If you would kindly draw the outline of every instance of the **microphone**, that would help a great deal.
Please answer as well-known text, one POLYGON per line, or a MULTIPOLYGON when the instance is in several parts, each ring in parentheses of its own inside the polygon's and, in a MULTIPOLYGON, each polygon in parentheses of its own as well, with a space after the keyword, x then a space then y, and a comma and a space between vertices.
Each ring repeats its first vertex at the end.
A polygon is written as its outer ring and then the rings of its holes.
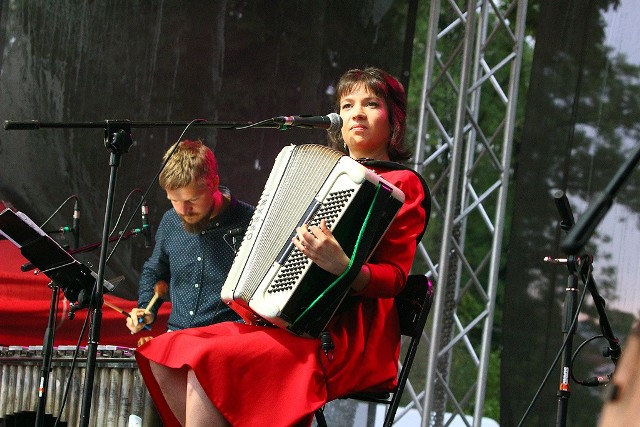
POLYGON ((34 264, 30 262, 21 265, 20 270, 23 272, 27 272, 36 268, 34 264))
POLYGON ((311 116, 307 115, 293 116, 279 116, 271 119, 276 123, 292 127, 298 127, 314 129, 316 128, 321 129, 325 129, 329 132, 334 132, 341 129, 343 123, 341 117, 335 113, 331 113, 323 116, 311 116))
POLYGON ((141 209, 142 223, 142 232, 144 239, 144 243, 146 249, 152 247, 152 239, 151 232, 147 217, 148 213, 148 207, 146 203, 147 202, 143 202, 141 209))
POLYGON ((224 237, 233 237, 238 236, 244 233, 246 228, 240 227, 237 228, 231 229, 230 230, 226 232, 224 237))
POLYGON ((224 235, 223 239, 231 248, 237 254, 238 250, 237 245, 239 242, 239 237, 245 233, 246 229, 243 227, 239 227, 228 230, 224 235), (231 242, 228 241, 229 238, 231 238, 231 242))
POLYGON ((330 358, 331 361, 333 359, 333 355, 329 356, 329 353, 334 351, 335 346, 332 340, 331 336, 328 331, 323 331, 320 336, 321 340, 321 347, 326 356, 330 358))
POLYGON ((566 195, 562 190, 557 189, 553 191, 553 196, 555 200, 556 206, 561 218, 560 227, 564 231, 568 232, 575 223, 574 218, 570 204, 566 195))
POLYGON ((74 204, 73 216, 72 223, 72 227, 71 231, 73 236, 73 249, 77 249, 79 246, 79 232, 80 212, 78 199, 76 197, 74 204))

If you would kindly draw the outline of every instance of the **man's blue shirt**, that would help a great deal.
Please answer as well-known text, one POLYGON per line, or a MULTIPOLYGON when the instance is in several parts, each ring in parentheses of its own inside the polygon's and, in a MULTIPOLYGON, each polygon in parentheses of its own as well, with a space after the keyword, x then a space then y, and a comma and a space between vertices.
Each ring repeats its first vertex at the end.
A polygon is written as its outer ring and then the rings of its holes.
MULTIPOLYGON (((232 238, 229 234, 229 230, 246 229, 253 213, 253 207, 232 197, 228 208, 220 215, 214 218, 205 231, 197 234, 190 233, 185 230, 174 208, 165 212, 157 230, 154 249, 152 255, 144 264, 140 279, 138 307, 146 307, 154 293, 154 286, 159 279, 169 283, 169 292, 172 308, 168 322, 168 329, 174 330, 208 325, 228 320, 239 321, 240 317, 221 300, 220 293, 235 256, 235 249, 231 246, 232 238)), ((162 302, 154 304, 152 311, 156 313, 162 302)), ((239 240, 243 236, 233 236, 239 240)))

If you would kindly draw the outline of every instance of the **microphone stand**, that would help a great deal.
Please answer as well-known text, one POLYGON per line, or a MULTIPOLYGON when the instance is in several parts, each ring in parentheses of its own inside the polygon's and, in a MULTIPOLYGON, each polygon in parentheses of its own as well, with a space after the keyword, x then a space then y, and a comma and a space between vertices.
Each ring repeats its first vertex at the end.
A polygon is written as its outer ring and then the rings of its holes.
MULTIPOLYGON (((576 328, 575 324, 571 327, 577 311, 578 277, 577 272, 581 263, 581 259, 571 254, 566 260, 566 264, 569 272, 567 280, 567 285, 565 289, 565 297, 563 309, 562 330, 565 345, 562 351, 561 362, 560 380, 557 394, 558 398, 556 421, 556 426, 563 427, 566 425, 566 421, 570 391, 570 383, 571 357, 573 342, 573 338, 576 328)), ((574 219, 569 202, 563 191, 555 190, 553 196, 561 219, 560 224, 560 228, 567 233, 574 225, 574 219)))
POLYGON ((571 326, 577 310, 578 277, 576 272, 581 259, 571 256, 567 260, 567 267, 569 271, 565 296, 562 324, 562 331, 565 344, 562 354, 562 361, 559 386, 557 394, 558 400, 556 422, 556 426, 562 427, 566 426, 566 422, 569 398, 570 394, 570 380, 571 358, 573 338, 576 328, 575 323, 571 329, 571 326))
POLYGON ((597 289, 596 284, 593 278, 591 264, 592 266, 592 257, 588 256, 583 258, 584 261, 581 268, 580 273, 583 282, 592 296, 598 314, 601 331, 604 337, 609 342, 609 347, 604 355, 610 357, 615 366, 621 354, 621 349, 619 339, 614 335, 613 330, 607 316, 605 309, 606 303, 604 299, 599 293, 597 289))
POLYGON ((592 298, 598 312, 598 318, 600 321, 600 330, 605 339, 609 342, 609 347, 605 356, 609 356, 615 366, 618 362, 622 351, 620 347, 620 341, 613 333, 613 329, 604 309, 606 305, 604 298, 598 293, 598 289, 591 273, 592 270, 591 265, 592 260, 589 256, 587 261, 583 263, 582 269, 580 271, 580 275, 592 298))
POLYGON ((38 388, 38 400, 36 412, 35 426, 39 427, 44 426, 45 412, 45 408, 48 390, 49 379, 49 375, 51 371, 52 354, 55 328, 55 312, 58 302, 59 288, 56 282, 52 281, 49 285, 52 291, 51 301, 47 326, 44 337, 42 355, 42 364, 40 380, 38 388))
POLYGON ((122 154, 126 153, 133 143, 130 132, 130 128, 127 124, 120 122, 107 122, 105 132, 105 147, 111 152, 109 165, 111 169, 108 188, 99 264, 95 288, 90 305, 92 309, 87 350, 87 364, 85 374, 85 385, 83 390, 82 407, 80 418, 80 426, 89 426, 89 421, 95 371, 95 362, 97 354, 97 347, 99 342, 102 317, 103 291, 104 274, 114 194, 117 172, 122 154))
MULTIPOLYGON (((577 310, 578 274, 592 296, 599 316, 602 334, 609 343, 609 347, 605 356, 609 355, 615 365, 621 353, 619 341, 614 335, 604 308, 605 302, 598 292, 595 282, 591 273, 592 269, 592 256, 586 255, 579 257, 573 254, 567 256, 566 262, 569 273, 564 305, 562 330, 565 344, 562 355, 562 362, 559 387, 557 395, 558 401, 556 420, 556 426, 562 427, 566 426, 568 407, 568 402, 570 394, 571 364, 571 356, 573 341, 576 325, 571 326, 577 310)), ((557 208, 561 217, 560 228, 569 234, 575 228, 573 216, 569 202, 563 191, 555 190, 554 195, 557 208)))
POLYGON ((103 288, 107 247, 117 173, 122 154, 126 153, 133 143, 130 132, 132 127, 143 128, 180 126, 207 126, 225 129, 234 129, 252 127, 277 128, 281 129, 282 125, 270 120, 253 124, 249 122, 209 122, 205 121, 195 122, 133 122, 126 120, 107 120, 103 122, 42 122, 33 120, 24 122, 4 121, 4 130, 35 130, 43 128, 103 128, 105 132, 104 145, 111 152, 109 164, 110 168, 110 174, 104 218, 99 265, 95 287, 90 304, 92 309, 87 352, 87 358, 80 421, 80 426, 85 427, 89 426, 97 349, 100 337, 100 331, 102 318, 103 288))
MULTIPOLYGON (((579 220, 561 243, 562 248, 568 255, 575 255, 582 249, 610 208, 616 195, 623 184, 631 174, 640 159, 640 143, 635 148, 620 167, 605 188, 603 192, 598 194, 579 220)), ((609 341, 608 353, 615 365, 621 353, 618 339, 613 334, 604 310, 605 302, 596 289, 595 283, 590 272, 590 266, 587 273, 581 269, 581 275, 594 299, 604 337, 609 341)), ((589 256, 589 265, 591 260, 589 256)))
POLYGON ((235 130, 243 127, 262 128, 272 128, 281 129, 282 125, 270 120, 266 120, 258 123, 248 122, 213 122, 205 121, 197 122, 175 121, 165 121, 159 122, 119 120, 107 120, 104 122, 45 122, 34 120, 29 121, 4 121, 4 130, 36 130, 44 128, 105 128, 109 122, 114 123, 119 123, 130 128, 146 128, 169 127, 185 127, 189 126, 200 127, 213 127, 223 129, 235 130))
MULTIPOLYGON (((569 270, 569 274, 564 305, 562 333, 566 344, 563 350, 560 383, 557 395, 558 399, 556 426, 562 427, 566 426, 566 422, 568 410, 568 402, 570 393, 571 363, 571 357, 573 338, 576 327, 571 328, 572 321, 576 314, 577 308, 578 274, 592 296, 598 314, 601 331, 604 337, 609 342, 609 347, 603 355, 610 357, 615 366, 621 354, 621 349, 619 340, 614 334, 605 311, 605 302, 598 292, 595 282, 591 273, 592 268, 592 257, 588 255, 577 257, 571 254, 567 259, 567 266, 569 270)), ((605 383, 594 383, 589 386, 603 385, 605 383)))

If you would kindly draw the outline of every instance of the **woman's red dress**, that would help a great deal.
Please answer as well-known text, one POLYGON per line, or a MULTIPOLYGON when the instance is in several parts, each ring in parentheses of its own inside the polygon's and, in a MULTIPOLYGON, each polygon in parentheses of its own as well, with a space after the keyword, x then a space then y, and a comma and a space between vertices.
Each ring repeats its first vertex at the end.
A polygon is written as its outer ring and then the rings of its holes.
POLYGON ((330 400, 358 391, 382 391, 391 389, 396 383, 400 342, 398 318, 393 298, 404 286, 415 254, 416 238, 424 229, 425 211, 421 206, 424 196, 422 182, 409 170, 381 170, 377 173, 405 192, 405 203, 367 264, 371 272, 370 282, 364 290, 347 298, 348 308, 335 315, 328 327, 335 347, 330 358, 321 350, 319 339, 301 337, 283 329, 228 322, 162 334, 137 349, 136 356, 141 373, 165 425, 179 425, 170 410, 150 369, 149 360, 171 368, 189 368, 193 370, 209 398, 232 426, 287 426, 310 425, 314 411, 330 400))

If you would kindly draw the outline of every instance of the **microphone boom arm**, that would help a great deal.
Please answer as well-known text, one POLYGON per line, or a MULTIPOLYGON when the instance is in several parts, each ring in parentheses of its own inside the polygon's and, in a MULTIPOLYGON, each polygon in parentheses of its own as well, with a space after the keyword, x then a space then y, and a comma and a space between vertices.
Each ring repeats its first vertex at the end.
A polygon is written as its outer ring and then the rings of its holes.
POLYGON ((567 235, 561 245, 562 249, 568 254, 577 254, 584 246, 593 233, 598 224, 600 223, 612 205, 614 197, 633 170, 640 159, 640 144, 637 144, 636 148, 618 170, 606 187, 604 191, 596 196, 591 204, 575 225, 567 235))

